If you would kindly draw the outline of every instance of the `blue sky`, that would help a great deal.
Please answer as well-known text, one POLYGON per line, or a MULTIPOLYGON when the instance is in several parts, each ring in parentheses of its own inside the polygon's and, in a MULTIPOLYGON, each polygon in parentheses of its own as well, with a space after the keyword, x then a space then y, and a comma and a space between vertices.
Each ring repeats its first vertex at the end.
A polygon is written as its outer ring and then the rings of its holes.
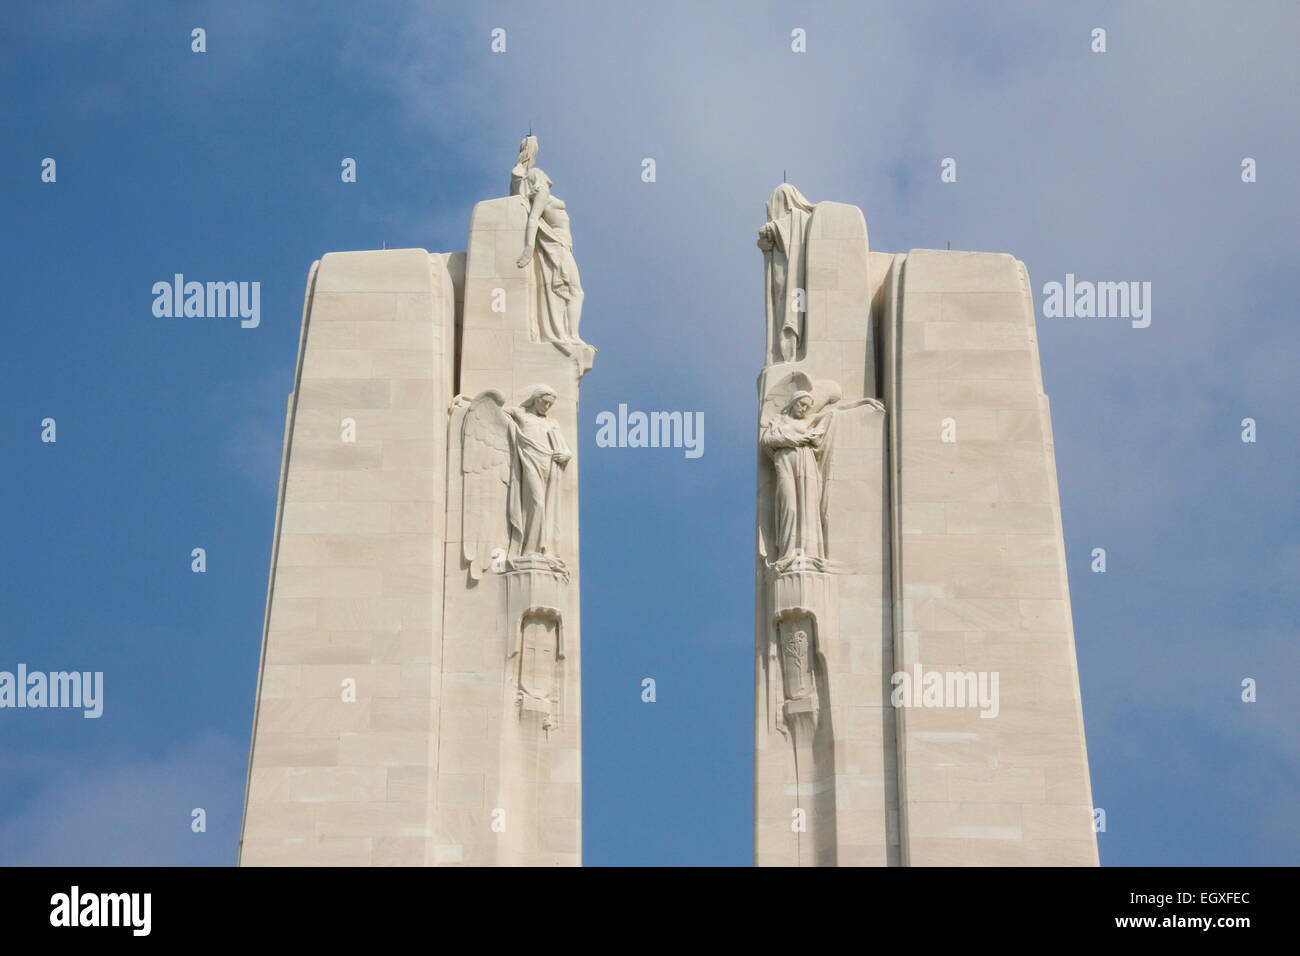
POLYGON ((1040 353, 1052 410, 1094 799, 1108 814, 1100 845, 1104 865, 1300 863, 1297 612, 1296 311, 1298 8, 1283 4, 547 4, 95 3, 8 3, 0 12, 0 186, 7 228, 0 237, 5 318, 0 668, 103 670, 107 702, 99 721, 68 711, 0 711, 0 863, 233 863, 247 757, 286 395, 291 387, 307 267, 325 251, 387 247, 463 250, 473 203, 504 193, 519 139, 531 121, 555 192, 568 202, 586 297, 582 335, 601 351, 582 391, 584 854, 588 864, 746 864, 750 861, 755 377, 763 361, 762 260, 752 240, 783 169, 809 198, 861 205, 876 251, 945 247, 1015 253, 1036 289, 1065 277, 1152 282, 1152 322, 1039 318, 1040 353), (260 281, 262 323, 153 317, 151 285, 179 271, 198 279, 260 281), (705 413, 705 454, 595 447, 595 414, 618 407, 705 413), (1089 573, 1092 548, 1107 548, 1108 573, 1089 573), (190 832, 190 807, 207 809, 207 833, 190 832), (1259 680, 1258 703, 1240 702, 1242 678, 1259 680), (190 573, 191 548, 207 549, 207 574, 190 573), (958 182, 940 183, 942 158, 957 158, 958 182), (1089 52, 1092 28, 1107 29, 1108 52, 1089 52), (357 159, 358 182, 340 183, 342 158, 357 159), (640 702, 644 676, 657 679, 658 703, 640 702), (806 29, 808 53, 790 52, 792 28, 806 29), (492 28, 507 30, 507 52, 489 52, 492 28), (1241 182, 1242 157, 1258 161, 1258 182, 1241 182), (1257 420, 1258 442, 1240 442, 1242 418, 1257 420), (39 441, 44 417, 57 420, 57 444, 39 441), (192 28, 207 30, 207 53, 190 52, 192 28), (57 183, 40 182, 42 158, 57 160, 57 183), (657 182, 640 181, 642 158, 656 159, 657 182))

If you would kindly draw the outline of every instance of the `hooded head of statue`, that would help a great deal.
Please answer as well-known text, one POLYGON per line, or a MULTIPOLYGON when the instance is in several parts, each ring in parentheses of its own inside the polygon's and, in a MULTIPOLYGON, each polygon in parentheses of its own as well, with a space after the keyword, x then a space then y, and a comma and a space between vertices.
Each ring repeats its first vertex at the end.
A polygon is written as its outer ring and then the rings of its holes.
POLYGON ((807 213, 811 213, 814 207, 799 191, 794 185, 783 183, 772 192, 767 201, 766 206, 767 217, 769 221, 779 221, 789 214, 793 210, 797 210, 807 213))
POLYGON ((516 167, 511 172, 522 177, 533 166, 539 149, 538 138, 530 134, 521 141, 516 167))
POLYGON ((803 418, 811 408, 814 403, 814 397, 811 392, 804 390, 798 390, 792 394, 785 408, 785 414, 795 418, 803 418))
POLYGON ((536 190, 526 185, 541 171, 533 169, 539 146, 537 137, 530 134, 521 141, 516 165, 511 169, 510 195, 519 195, 530 196, 536 190))

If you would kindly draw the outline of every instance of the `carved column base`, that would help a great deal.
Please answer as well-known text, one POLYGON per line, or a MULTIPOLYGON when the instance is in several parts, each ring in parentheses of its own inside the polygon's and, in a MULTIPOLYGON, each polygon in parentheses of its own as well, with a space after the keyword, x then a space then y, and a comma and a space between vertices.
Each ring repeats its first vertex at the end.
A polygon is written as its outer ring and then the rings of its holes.
POLYGON ((776 693, 781 702, 776 729, 787 739, 793 761, 793 796, 795 808, 802 812, 805 830, 796 837, 796 857, 799 866, 834 864, 836 821, 835 763, 827 659, 838 637, 836 580, 832 574, 804 569, 779 573, 769 570, 768 579, 773 609, 772 626, 776 671, 776 693))
POLYGON ((783 618, 795 613, 802 613, 814 616, 821 624, 824 632, 828 626, 837 606, 837 590, 834 574, 810 570, 792 570, 771 575, 770 579, 773 592, 774 623, 779 624, 783 618))

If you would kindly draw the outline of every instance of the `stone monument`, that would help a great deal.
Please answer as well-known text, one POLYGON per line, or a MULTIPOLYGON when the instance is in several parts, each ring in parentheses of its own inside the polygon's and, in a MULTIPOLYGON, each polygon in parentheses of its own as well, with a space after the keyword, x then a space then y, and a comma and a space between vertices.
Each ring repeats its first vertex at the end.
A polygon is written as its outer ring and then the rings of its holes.
POLYGON ((476 204, 465 253, 431 254, 421 249, 330 253, 310 268, 294 386, 289 402, 239 861, 241 865, 575 865, 581 863, 581 740, 577 421, 579 385, 595 354, 578 336, 583 297, 565 205, 535 161, 539 142, 530 134, 521 145, 508 196, 476 204))
POLYGON ((1041 382, 1032 298, 1025 266, 1009 255, 925 250, 889 255, 870 252, 864 216, 856 206, 809 200, 787 183, 771 193, 757 241, 765 262, 766 362, 759 379, 756 599, 754 852, 756 865, 1094 865, 1098 863, 1048 403, 1041 382))

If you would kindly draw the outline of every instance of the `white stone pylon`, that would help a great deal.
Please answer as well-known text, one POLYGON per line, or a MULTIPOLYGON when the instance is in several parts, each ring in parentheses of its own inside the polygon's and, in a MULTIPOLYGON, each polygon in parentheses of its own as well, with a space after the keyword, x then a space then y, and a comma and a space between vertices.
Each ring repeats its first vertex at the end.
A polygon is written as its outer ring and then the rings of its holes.
POLYGON ((1023 265, 1010 256, 956 252, 870 253, 862 212, 835 202, 810 203, 788 183, 772 193, 758 243, 765 256, 767 363, 759 379, 755 682, 755 864, 760 865, 1094 865, 1098 863, 1047 399, 1042 393, 1031 294, 1023 265))
POLYGON ((595 354, 576 334, 583 299, 564 204, 550 193, 550 179, 534 166, 536 139, 529 158, 522 147, 511 196, 479 203, 470 224, 468 253, 431 254, 417 249, 328 254, 311 267, 293 392, 290 396, 239 862, 243 865, 581 865, 581 739, 577 421, 578 387, 595 354))

